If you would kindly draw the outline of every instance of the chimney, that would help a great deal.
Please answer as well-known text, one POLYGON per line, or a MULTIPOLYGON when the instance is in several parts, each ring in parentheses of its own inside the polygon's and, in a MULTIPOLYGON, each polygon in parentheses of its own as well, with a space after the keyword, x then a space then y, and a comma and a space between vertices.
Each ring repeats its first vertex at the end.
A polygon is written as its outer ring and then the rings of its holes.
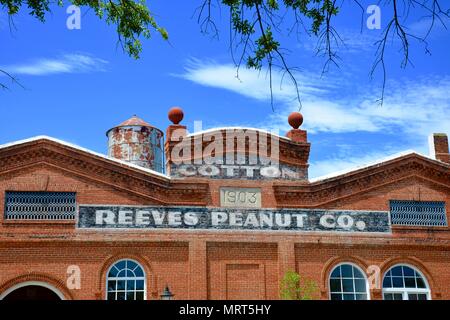
POLYGON ((435 134, 431 134, 429 138, 429 142, 430 156, 437 160, 448 163, 450 163, 450 159, 448 139, 447 135, 444 133, 433 133, 435 134))

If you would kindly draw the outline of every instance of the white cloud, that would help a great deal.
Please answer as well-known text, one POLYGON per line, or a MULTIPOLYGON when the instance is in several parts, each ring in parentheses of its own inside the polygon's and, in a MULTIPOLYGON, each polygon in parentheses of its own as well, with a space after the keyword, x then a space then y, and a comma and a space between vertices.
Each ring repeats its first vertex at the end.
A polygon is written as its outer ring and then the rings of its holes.
MULTIPOLYGON (((376 43, 380 38, 380 33, 378 32, 356 31, 348 29, 344 30, 338 30, 336 34, 336 38, 333 37, 331 44, 334 52, 335 51, 339 57, 341 53, 349 54, 356 53, 363 53, 369 51, 375 52, 376 48, 376 43)), ((323 49, 323 44, 318 42, 318 38, 314 36, 302 38, 297 46, 311 52, 317 53, 318 49, 323 49)))
MULTIPOLYGON (((188 64, 183 74, 179 75, 175 75, 202 85, 212 87, 226 89, 257 100, 266 100, 270 99, 270 91, 268 90, 269 80, 269 75, 267 71, 263 71, 259 72, 255 70, 242 67, 237 74, 236 67, 230 64, 218 64, 212 61, 205 63, 193 58, 188 64)), ((319 94, 324 92, 334 86, 330 83, 313 74, 304 75, 300 74, 296 76, 302 95, 319 94)), ((278 73, 273 73, 273 91, 275 98, 286 102, 294 100, 296 96, 294 87, 286 74, 284 78, 278 73)))
POLYGON ((329 176, 331 172, 333 176, 343 174, 349 171, 353 171, 363 167, 372 165, 376 163, 387 161, 393 158, 412 152, 411 150, 400 152, 372 152, 361 157, 347 156, 346 157, 338 156, 311 162, 309 169, 309 180, 319 180, 330 177, 329 176))
POLYGON ((29 75, 38 76, 62 73, 80 73, 96 71, 105 71, 105 67, 108 62, 104 60, 87 55, 81 54, 66 54, 58 58, 48 59, 39 59, 29 63, 11 65, 0 67, 13 75, 29 75))
MULTIPOLYGON (((304 122, 302 128, 307 129, 309 133, 341 133, 364 132, 382 136, 390 133, 394 140, 390 146, 384 141, 377 145, 363 147, 348 141, 350 146, 343 152, 341 147, 337 153, 335 149, 327 156, 315 161, 311 158, 310 177, 315 177, 365 164, 401 151, 405 146, 412 147, 422 153, 428 153, 426 145, 428 135, 434 132, 450 133, 450 77, 429 77, 412 81, 392 82, 386 92, 384 106, 378 106, 376 99, 380 93, 374 90, 352 90, 341 94, 341 89, 348 85, 349 80, 345 78, 333 82, 328 79, 322 79, 311 73, 303 72, 298 78, 301 88, 304 122)), ((231 65, 223 65, 212 62, 202 63, 197 61, 188 67, 181 77, 204 86, 225 89, 256 100, 269 101, 268 81, 265 74, 246 69, 241 69, 240 80, 236 79, 235 67, 231 65)), ((274 87, 275 98, 281 109, 269 115, 262 123, 238 124, 261 128, 274 132, 284 132, 290 129, 287 120, 289 113, 298 109, 295 99, 295 90, 286 82, 281 91, 278 85, 274 87)), ((279 82, 279 75, 274 75, 274 83, 279 82)), ((354 84, 350 82, 352 89, 354 84)))
MULTIPOLYGON (((450 132, 450 77, 438 77, 390 84, 388 88, 395 88, 386 91, 385 102, 383 106, 379 106, 376 101, 379 93, 368 90, 360 94, 351 92, 349 96, 339 97, 340 89, 346 86, 347 79, 341 79, 339 85, 326 78, 320 78, 315 73, 304 72, 297 74, 302 100, 302 111, 305 121, 303 127, 311 132, 331 132, 335 133, 363 131, 368 132, 380 132, 387 133, 400 130, 406 134, 425 137, 435 131, 450 132)), ((201 85, 225 89, 258 100, 268 101, 270 97, 266 73, 243 68, 240 72, 240 78, 236 79, 236 70, 233 65, 219 64, 213 62, 203 63, 197 62, 190 63, 181 77, 201 85)), ((282 131, 290 129, 286 120, 289 113, 298 109, 298 105, 295 101, 295 89, 286 79, 281 88, 277 85, 274 86, 274 96, 282 108, 274 113, 264 122, 258 125, 270 130, 275 129, 282 131)), ((278 74, 273 74, 273 84, 279 84, 282 77, 278 74)))
POLYGON ((409 33, 413 34, 419 37, 423 37, 429 32, 434 35, 440 34, 447 29, 448 22, 444 19, 440 20, 436 18, 434 22, 431 17, 427 17, 419 19, 411 23, 406 27, 409 33))

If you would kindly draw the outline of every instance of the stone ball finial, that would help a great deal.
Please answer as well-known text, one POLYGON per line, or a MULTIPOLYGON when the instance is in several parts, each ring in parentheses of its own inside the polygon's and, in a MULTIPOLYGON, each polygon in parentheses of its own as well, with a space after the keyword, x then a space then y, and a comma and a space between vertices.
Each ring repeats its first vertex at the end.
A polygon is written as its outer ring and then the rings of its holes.
POLYGON ((298 129, 301 125, 303 122, 303 117, 301 113, 297 112, 293 112, 289 115, 288 119, 288 123, 295 129, 298 129))
POLYGON ((182 121, 184 117, 184 113, 182 109, 179 107, 173 107, 169 110, 168 115, 168 117, 171 122, 176 125, 177 125, 182 121))

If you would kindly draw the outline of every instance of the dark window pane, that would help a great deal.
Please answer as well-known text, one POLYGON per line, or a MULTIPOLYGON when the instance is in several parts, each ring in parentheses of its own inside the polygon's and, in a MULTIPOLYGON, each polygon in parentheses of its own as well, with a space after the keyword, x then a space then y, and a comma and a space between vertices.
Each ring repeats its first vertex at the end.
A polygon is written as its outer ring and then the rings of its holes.
POLYGON ((120 270, 125 269, 126 265, 126 262, 125 261, 122 261, 118 262, 115 266, 120 270))
POLYGON ((121 280, 117 281, 117 290, 125 290, 125 282, 124 280, 121 280))
POLYGON ((135 277, 134 272, 133 273, 130 269, 126 269, 126 277, 135 277))
POLYGON ((366 292, 366 284, 365 280, 361 279, 355 279, 355 292, 366 292))
POLYGON ((136 290, 144 290, 144 282, 143 280, 140 280, 136 281, 136 290))
POLYGON ((130 290, 135 290, 135 281, 133 280, 128 280, 127 283, 127 288, 128 292, 130 290))
POLYGON ((383 288, 392 288, 392 278, 390 276, 386 276, 383 281, 383 288))
POLYGON ((417 288, 426 288, 425 282, 424 282, 423 278, 416 278, 417 284, 417 288))
POLYGON ((367 295, 365 294, 356 294, 356 300, 367 300, 367 295))
POLYGON ((418 298, 418 300, 427 300, 427 295, 425 294, 417 294, 418 298))
POLYGON ((340 294, 331 294, 331 300, 342 300, 342 295, 340 294))
POLYGON ((114 281, 108 281, 108 289, 106 290, 111 291, 116 290, 116 281, 112 280, 114 281))
POLYGON ((405 277, 413 277, 414 275, 414 270, 412 268, 405 266, 403 266, 403 273, 405 277))
POLYGON ((125 300, 125 292, 117 292, 117 300, 125 300))
POLYGON ((341 292, 341 283, 340 279, 331 279, 330 282, 330 291, 333 292, 341 292))
POLYGON ((353 294, 343 294, 344 298, 344 300, 355 300, 355 295, 353 294))
POLYGON ((399 293, 394 293, 393 296, 394 296, 394 300, 403 300, 403 294, 399 293))
POLYGON ((110 269, 110 271, 108 275, 110 277, 116 277, 119 270, 114 266, 110 269))
POLYGON ((126 270, 121 270, 117 275, 117 277, 122 277, 120 278, 126 277, 126 270))
POLYGON ((340 267, 336 267, 333 271, 331 275, 332 278, 340 278, 340 271, 341 267, 339 266, 340 267))
POLYGON ((142 277, 144 276, 143 269, 141 267, 137 267, 134 271, 136 277, 142 277))
POLYGON ((344 279, 342 280, 343 292, 352 292, 354 291, 353 280, 351 279, 344 279))
POLYGON ((417 294, 408 294, 408 299, 411 300, 418 300, 417 294))
POLYGON ((126 294, 126 300, 135 300, 135 295, 134 297, 135 292, 133 291, 128 291, 126 294))
POLYGON ((393 268, 392 267, 391 272, 392 276, 402 276, 402 267, 400 266, 398 266, 393 268))
POLYGON ((408 288, 416 288, 415 278, 413 277, 405 277, 404 279, 405 283, 405 287, 408 288))
POLYGON ((135 262, 131 261, 127 261, 127 268, 133 270, 137 267, 137 264, 135 262))
POLYGON ((393 300, 393 294, 389 293, 384 293, 384 300, 393 300))
POLYGON ((394 289, 395 288, 401 288, 405 287, 403 285, 403 278, 401 277, 392 277, 392 281, 394 289))
POLYGON ((342 265, 341 267, 342 273, 342 277, 346 277, 351 278, 353 277, 352 270, 352 266, 350 265, 342 265))
POLYGON ((136 292, 136 300, 144 300, 144 292, 142 291, 138 292, 136 292))
POLYGON ((354 278, 364 279, 364 277, 362 273, 362 272, 355 268, 353 268, 354 276, 354 278))
POLYGON ((115 292, 108 292, 107 300, 115 300, 115 292))

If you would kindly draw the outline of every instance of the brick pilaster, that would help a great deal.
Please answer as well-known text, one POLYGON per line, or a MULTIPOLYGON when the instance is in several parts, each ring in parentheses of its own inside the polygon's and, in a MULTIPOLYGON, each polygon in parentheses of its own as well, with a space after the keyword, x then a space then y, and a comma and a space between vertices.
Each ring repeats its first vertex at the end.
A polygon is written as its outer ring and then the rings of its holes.
POLYGON ((189 277, 189 299, 196 300, 205 300, 208 298, 207 289, 207 248, 206 241, 200 240, 193 240, 189 242, 189 270, 190 268, 189 277))

